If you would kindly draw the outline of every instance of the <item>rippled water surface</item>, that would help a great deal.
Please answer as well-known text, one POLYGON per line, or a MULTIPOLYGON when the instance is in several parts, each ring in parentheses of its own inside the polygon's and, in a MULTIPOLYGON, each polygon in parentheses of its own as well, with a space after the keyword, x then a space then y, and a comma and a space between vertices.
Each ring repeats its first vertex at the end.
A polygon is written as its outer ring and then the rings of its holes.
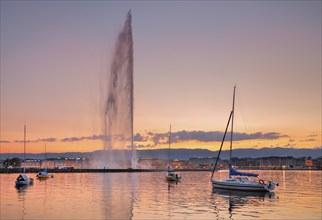
MULTIPOLYGON (((272 179, 280 184, 273 193, 246 193, 230 191, 213 191, 209 178, 210 172, 181 172, 182 180, 178 184, 164 182, 165 173, 160 172, 150 173, 81 173, 55 174, 55 178, 42 181, 36 180, 34 174, 27 174, 34 179, 34 185, 17 189, 14 184, 17 174, 0 174, 0 219, 318 219, 322 218, 321 210, 322 205, 321 196, 321 171, 259 171, 261 179, 272 179)), ((219 172, 215 178, 223 178, 227 177, 227 172, 219 172)))

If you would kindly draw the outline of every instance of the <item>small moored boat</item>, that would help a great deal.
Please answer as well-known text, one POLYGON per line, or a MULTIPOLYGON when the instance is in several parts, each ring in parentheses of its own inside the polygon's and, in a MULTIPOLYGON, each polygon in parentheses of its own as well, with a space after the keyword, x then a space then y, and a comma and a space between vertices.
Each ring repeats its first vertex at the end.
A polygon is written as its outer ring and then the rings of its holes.
MULTIPOLYGON (((25 173, 25 168, 23 168, 23 173, 19 174, 19 175, 16 180, 15 182, 16 186, 23 186, 28 185, 33 183, 33 179, 32 178, 28 178, 26 174, 25 173)), ((25 160, 26 144, 26 123, 24 126, 24 162, 25 160)))
MULTIPOLYGON (((49 175, 47 171, 47 167, 45 167, 44 170, 39 172, 36 176, 38 179, 47 179, 51 177, 53 178, 53 174, 51 175, 49 175)), ((47 161, 47 156, 46 147, 46 143, 45 146, 45 158, 44 162, 47 161)))
POLYGON ((182 177, 178 174, 174 173, 175 171, 176 170, 172 170, 168 169, 168 172, 165 178, 166 178, 167 181, 179 181, 181 178, 182 177))
POLYGON ((33 179, 32 178, 28 178, 25 173, 21 173, 23 174, 20 174, 17 178, 15 182, 16 186, 23 186, 28 185, 33 183, 33 179))
POLYGON ((46 169, 43 171, 40 172, 35 176, 39 179, 47 179, 51 177, 46 170, 46 169))
POLYGON ((171 126, 170 124, 169 137, 169 158, 168 171, 165 178, 166 181, 178 181, 182 178, 181 177, 179 174, 175 173, 175 170, 173 169, 171 169, 170 164, 171 166, 170 153, 171 137, 171 126))

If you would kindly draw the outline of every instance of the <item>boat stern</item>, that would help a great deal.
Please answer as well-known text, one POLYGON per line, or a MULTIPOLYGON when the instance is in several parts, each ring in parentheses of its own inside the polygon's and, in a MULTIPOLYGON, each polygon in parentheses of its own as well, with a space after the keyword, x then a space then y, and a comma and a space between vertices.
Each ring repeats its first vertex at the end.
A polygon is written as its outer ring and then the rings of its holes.
POLYGON ((267 181, 269 182, 264 185, 266 186, 264 186, 267 191, 269 191, 274 190, 277 184, 271 181, 267 181))

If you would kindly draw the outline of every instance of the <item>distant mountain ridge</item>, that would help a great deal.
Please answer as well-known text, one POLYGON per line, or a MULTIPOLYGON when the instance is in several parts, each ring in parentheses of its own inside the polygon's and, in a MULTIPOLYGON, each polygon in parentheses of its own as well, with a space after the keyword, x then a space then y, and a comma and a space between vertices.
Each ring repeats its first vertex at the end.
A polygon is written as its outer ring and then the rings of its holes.
MULTIPOLYGON (((322 156, 322 147, 318 148, 313 148, 309 149, 303 148, 298 149, 292 148, 270 148, 252 149, 248 148, 244 149, 234 149, 232 156, 234 157, 243 158, 249 157, 254 158, 260 157, 277 156, 283 157, 288 156, 292 156, 296 158, 303 157, 308 157, 317 158, 322 156)), ((192 157, 217 157, 219 151, 212 151, 205 149, 171 149, 171 159, 187 160, 192 157)), ((168 149, 151 149, 147 150, 137 150, 137 154, 139 159, 143 158, 164 159, 168 159, 168 149)), ((100 151, 96 151, 92 152, 75 152, 53 153, 47 153, 47 158, 71 158, 84 157, 88 158, 100 154, 100 151)), ((1 155, 2 160, 15 157, 24 158, 22 153, 6 153, 1 155)), ((45 153, 35 154, 30 154, 26 153, 26 158, 31 159, 45 159, 45 153)), ((227 159, 229 156, 229 150, 224 150, 221 154, 221 159, 227 159)), ((121 151, 114 150, 116 153, 121 151)))
MULTIPOLYGON (((322 148, 304 149, 305 148, 300 149, 288 148, 269 148, 253 149, 248 148, 244 149, 234 149, 232 153, 232 157, 244 158, 248 157, 255 158, 259 157, 278 156, 283 157, 288 156, 292 156, 296 158, 303 157, 307 157, 311 156, 313 158, 317 158, 322 156, 322 148)), ((171 159, 175 159, 184 160, 188 159, 192 157, 217 157, 219 151, 212 151, 205 149, 171 149, 171 159)), ((151 158, 168 159, 168 149, 156 149, 154 150, 145 150, 139 151, 140 158, 151 158)), ((229 159, 229 150, 225 150, 221 152, 220 159, 229 159)))

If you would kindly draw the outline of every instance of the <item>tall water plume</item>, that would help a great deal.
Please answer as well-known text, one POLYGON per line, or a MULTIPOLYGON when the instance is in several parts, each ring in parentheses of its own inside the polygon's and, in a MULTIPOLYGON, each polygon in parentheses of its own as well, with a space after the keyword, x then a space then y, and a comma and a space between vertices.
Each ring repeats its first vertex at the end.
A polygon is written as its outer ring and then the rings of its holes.
POLYGON ((103 159, 108 167, 123 168, 136 166, 136 154, 133 142, 133 111, 134 107, 133 92, 133 43, 131 21, 131 10, 127 14, 125 23, 123 29, 119 34, 116 42, 115 49, 111 64, 108 82, 107 83, 107 90, 105 94, 103 108, 103 133, 105 134, 106 138, 104 142, 104 159, 103 159))

